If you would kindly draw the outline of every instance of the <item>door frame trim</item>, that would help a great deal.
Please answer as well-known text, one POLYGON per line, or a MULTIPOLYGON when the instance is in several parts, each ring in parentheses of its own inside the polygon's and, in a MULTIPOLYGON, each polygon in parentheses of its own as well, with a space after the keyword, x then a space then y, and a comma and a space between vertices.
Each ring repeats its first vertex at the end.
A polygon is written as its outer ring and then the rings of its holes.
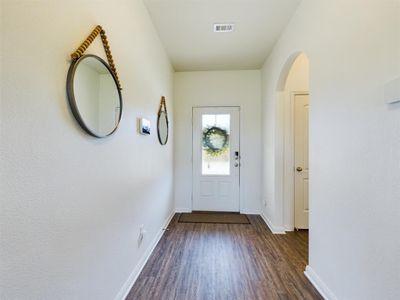
POLYGON ((286 231, 293 231, 295 228, 295 195, 294 191, 295 187, 295 181, 294 140, 294 106, 295 97, 299 95, 309 95, 309 91, 293 91, 285 93, 282 105, 282 158, 283 158, 282 165, 283 170, 282 174, 283 180, 282 185, 283 215, 284 227, 286 231))
MULTIPOLYGON (((190 203, 191 207, 189 212, 193 212, 193 198, 194 182, 194 178, 193 174, 194 170, 193 147, 194 139, 193 135, 194 123, 193 124, 194 116, 194 109, 199 108, 239 108, 239 115, 239 148, 240 158, 242 155, 242 140, 241 136, 243 131, 242 128, 242 122, 241 113, 242 107, 239 105, 214 105, 210 106, 209 104, 205 106, 192 106, 191 125, 191 175, 192 179, 191 190, 191 199, 190 203)), ((242 195, 241 183, 242 175, 242 168, 240 165, 239 172, 239 213, 243 213, 244 204, 242 202, 244 198, 242 195)))

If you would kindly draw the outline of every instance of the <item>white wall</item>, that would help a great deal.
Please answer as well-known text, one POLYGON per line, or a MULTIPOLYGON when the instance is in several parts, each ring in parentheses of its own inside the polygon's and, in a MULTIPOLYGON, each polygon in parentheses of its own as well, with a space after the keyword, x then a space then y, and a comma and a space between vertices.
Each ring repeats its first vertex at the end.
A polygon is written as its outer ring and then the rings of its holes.
POLYGON ((276 168, 276 159, 280 154, 276 152, 276 117, 277 101, 276 92, 283 68, 287 68, 287 60, 300 51, 304 51, 310 60, 310 247, 309 273, 324 287, 326 295, 340 299, 400 299, 400 269, 400 164, 400 105, 384 105, 383 92, 384 83, 400 75, 400 2, 396 0, 342 0, 334 1, 304 0, 262 69, 264 158, 263 169, 263 198, 268 202, 264 213, 278 226, 282 226, 282 216, 275 198, 276 189, 274 175, 276 168))
POLYGON ((241 106, 241 189, 240 193, 241 199, 241 212, 258 213, 260 209, 261 143, 261 121, 261 98, 260 71, 254 71, 221 71, 199 72, 175 72, 174 82, 175 132, 174 172, 175 178, 175 198, 177 210, 182 211, 190 211, 192 207, 191 195, 192 191, 192 107, 199 106, 241 106))
POLYGON ((287 78, 285 82, 285 91, 291 92, 300 91, 309 91, 309 61, 306 55, 303 53, 296 58, 289 71, 287 78))
MULTIPOLYGON (((136 118, 141 115, 149 118, 154 128, 161 94, 166 96, 169 116, 172 120, 172 89, 173 71, 145 8, 140 0, 20 1, 1 1, 2 14, 1 19, 2 66, 1 89, 1 196, 0 299, 114 299, 173 210, 173 139, 165 146, 160 146, 155 131, 148 137, 137 135, 136 118), (113 136, 105 139, 95 139, 84 133, 77 124, 70 111, 66 97, 66 78, 69 65, 69 54, 75 50, 97 24, 101 24, 106 30, 123 89, 124 110, 120 127, 113 136), (147 233, 142 244, 138 246, 139 224, 145 224, 147 233)), ((98 42, 90 51, 103 55, 98 42)))

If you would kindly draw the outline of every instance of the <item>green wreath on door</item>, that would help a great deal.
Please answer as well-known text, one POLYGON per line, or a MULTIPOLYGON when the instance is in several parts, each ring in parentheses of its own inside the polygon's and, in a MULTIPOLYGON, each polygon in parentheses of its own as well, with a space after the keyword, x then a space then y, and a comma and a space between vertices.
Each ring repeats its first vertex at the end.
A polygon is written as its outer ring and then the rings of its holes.
POLYGON ((203 148, 209 156, 218 156, 222 154, 227 151, 229 143, 229 136, 228 131, 219 127, 214 126, 204 129, 203 134, 203 148))

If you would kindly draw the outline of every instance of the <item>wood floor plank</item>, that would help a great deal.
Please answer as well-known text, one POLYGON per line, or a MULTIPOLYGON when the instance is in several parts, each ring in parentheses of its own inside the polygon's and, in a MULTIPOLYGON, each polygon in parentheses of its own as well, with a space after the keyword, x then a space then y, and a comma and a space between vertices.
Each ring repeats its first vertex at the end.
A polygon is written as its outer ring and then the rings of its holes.
POLYGON ((307 264, 308 250, 308 235, 306 231, 291 232, 285 235, 276 235, 272 234, 259 215, 248 215, 251 224, 214 224, 192 223, 178 223, 179 214, 176 214, 169 225, 168 230, 159 242, 126 299, 131 300, 246 300, 277 299, 281 300, 302 299, 323 299, 305 277, 303 272, 307 264))

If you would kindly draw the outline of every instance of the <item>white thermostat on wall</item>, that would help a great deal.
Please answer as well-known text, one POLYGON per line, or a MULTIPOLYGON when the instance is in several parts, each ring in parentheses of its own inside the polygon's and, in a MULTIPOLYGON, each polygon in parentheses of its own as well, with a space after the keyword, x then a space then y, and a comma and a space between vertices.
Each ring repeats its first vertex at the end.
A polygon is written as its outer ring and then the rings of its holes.
POLYGON ((151 131, 151 125, 150 121, 144 118, 140 118, 139 121, 139 133, 143 135, 150 135, 151 131))
POLYGON ((384 88, 384 98, 386 103, 389 104, 397 102, 400 102, 400 77, 397 78, 387 83, 384 88))

